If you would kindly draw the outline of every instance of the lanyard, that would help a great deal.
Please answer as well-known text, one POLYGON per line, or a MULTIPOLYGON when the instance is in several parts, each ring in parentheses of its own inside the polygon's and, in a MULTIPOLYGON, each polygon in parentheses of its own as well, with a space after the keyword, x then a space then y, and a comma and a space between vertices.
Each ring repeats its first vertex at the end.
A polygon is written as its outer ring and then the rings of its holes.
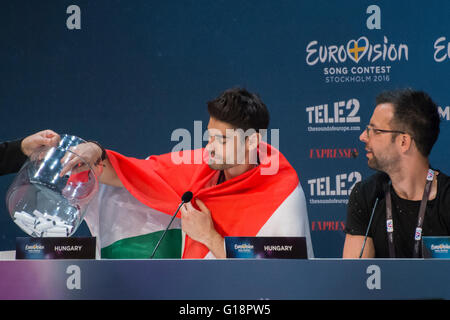
MULTIPOLYGON (((427 175, 427 181, 424 190, 423 196, 420 205, 417 224, 414 237, 415 242, 414 247, 413 257, 418 259, 419 255, 419 250, 422 237, 422 228, 426 209, 426 205, 428 200, 431 189, 433 179, 435 174, 433 170, 429 168, 427 175)), ((392 202, 390 190, 391 182, 389 182, 388 186, 385 191, 386 203, 386 224, 388 240, 389 248, 389 254, 391 258, 395 258, 395 254, 394 241, 393 235, 394 229, 392 215, 392 202)))

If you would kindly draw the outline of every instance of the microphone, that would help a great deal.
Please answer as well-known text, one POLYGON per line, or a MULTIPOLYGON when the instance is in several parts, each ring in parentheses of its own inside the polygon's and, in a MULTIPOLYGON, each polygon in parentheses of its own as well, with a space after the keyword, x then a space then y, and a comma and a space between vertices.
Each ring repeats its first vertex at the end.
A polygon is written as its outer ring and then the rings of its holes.
POLYGON ((185 192, 182 196, 182 202, 186 203, 191 201, 193 197, 193 193, 190 191, 185 192))
POLYGON ((383 185, 386 179, 386 178, 383 177, 382 181, 378 183, 377 182, 376 193, 376 199, 373 207, 372 210, 368 226, 365 235, 364 240, 359 257, 360 258, 362 257, 363 253, 366 243, 368 235, 368 234, 377 205, 380 199, 381 200, 384 196, 383 189, 383 185))
POLYGON ((377 205, 380 198, 380 197, 377 196, 375 203, 373 207, 369 222, 365 235, 364 240, 359 257, 360 258, 362 257, 366 242, 368 235, 369 230, 371 225, 373 216, 377 205))
POLYGON ((173 215, 170 221, 162 235, 158 241, 155 247, 151 256, 150 255, 150 259, 154 259, 153 258, 161 242, 169 228, 177 214, 183 204, 190 202, 193 197, 193 193, 191 191, 187 191, 182 195, 181 202, 177 209, 173 215))

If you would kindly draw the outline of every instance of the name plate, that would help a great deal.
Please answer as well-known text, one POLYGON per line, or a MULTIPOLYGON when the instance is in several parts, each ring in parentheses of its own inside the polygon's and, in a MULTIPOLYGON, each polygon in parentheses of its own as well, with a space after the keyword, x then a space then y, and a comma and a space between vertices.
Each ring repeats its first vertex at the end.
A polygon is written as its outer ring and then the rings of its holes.
POLYGON ((96 253, 96 237, 54 237, 42 238, 18 237, 16 240, 16 259, 95 259, 96 253))
POLYGON ((423 258, 431 258, 450 259, 450 236, 425 236, 422 239, 423 258))
POLYGON ((226 258, 241 258, 264 259, 270 258, 283 259, 307 259, 306 237, 225 237, 226 258))

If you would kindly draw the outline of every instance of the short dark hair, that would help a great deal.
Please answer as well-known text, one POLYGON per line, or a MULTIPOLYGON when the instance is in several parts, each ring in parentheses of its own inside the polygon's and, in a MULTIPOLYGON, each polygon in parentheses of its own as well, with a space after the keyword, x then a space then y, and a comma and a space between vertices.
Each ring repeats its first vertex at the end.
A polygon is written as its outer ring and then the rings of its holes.
POLYGON ((433 146, 437 140, 440 130, 440 120, 437 106, 428 94, 422 91, 416 91, 409 88, 397 90, 387 91, 380 94, 376 97, 376 105, 384 103, 391 103, 394 107, 394 114, 391 123, 392 127, 396 130, 404 131, 412 136, 420 153, 426 157, 429 155, 433 146))
POLYGON ((233 88, 225 91, 215 99, 208 102, 207 105, 210 116, 220 121, 228 123, 235 127, 237 129, 242 129, 246 131, 249 129, 253 129, 258 132, 262 129, 267 129, 269 124, 269 113, 267 108, 258 95, 250 92, 242 88, 233 88))

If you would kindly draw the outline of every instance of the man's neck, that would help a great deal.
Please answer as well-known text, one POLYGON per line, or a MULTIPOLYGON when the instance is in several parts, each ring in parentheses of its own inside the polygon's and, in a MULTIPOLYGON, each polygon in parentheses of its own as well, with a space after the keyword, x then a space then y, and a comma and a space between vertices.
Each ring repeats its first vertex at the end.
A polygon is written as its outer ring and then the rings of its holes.
POLYGON ((392 183, 392 185, 397 195, 401 198, 408 200, 412 200, 417 201, 422 199, 423 194, 426 182, 427 173, 429 168, 429 164, 427 159, 422 160, 414 162, 412 161, 401 166, 394 172, 388 173, 392 183))

